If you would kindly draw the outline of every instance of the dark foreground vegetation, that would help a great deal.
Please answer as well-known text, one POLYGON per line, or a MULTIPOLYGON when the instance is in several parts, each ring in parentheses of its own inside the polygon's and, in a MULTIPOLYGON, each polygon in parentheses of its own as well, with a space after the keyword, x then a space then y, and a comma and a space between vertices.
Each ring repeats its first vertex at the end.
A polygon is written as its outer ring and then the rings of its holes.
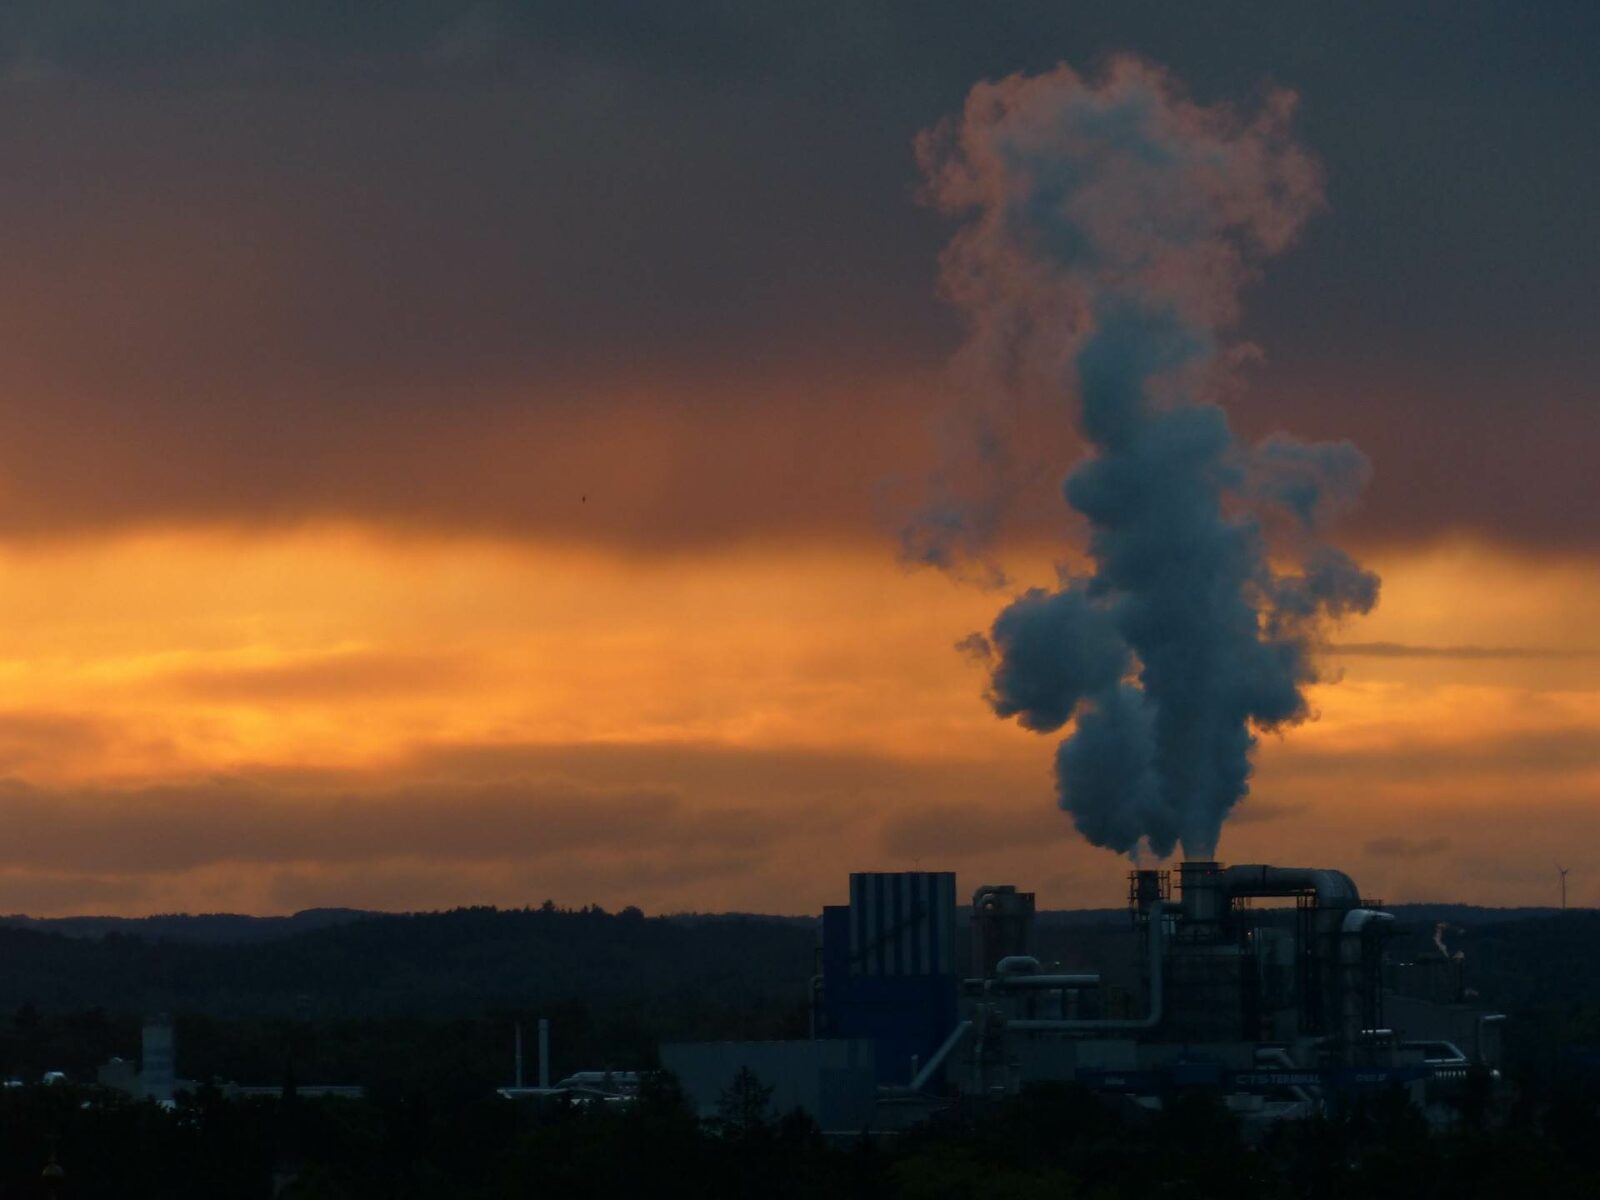
POLYGON ((1593 1094, 1577 1088, 1514 1108, 1489 1127, 1468 1114, 1456 1130, 1434 1133, 1400 1095, 1374 1095, 1339 1118, 1283 1125, 1256 1145, 1245 1145, 1230 1114, 1207 1094, 1179 1095, 1158 1115, 1126 1110, 1072 1087, 1042 1088, 983 1111, 959 1112, 897 1138, 823 1138, 805 1118, 765 1110, 762 1095, 729 1087, 720 1121, 698 1122, 665 1078, 647 1085, 636 1106, 618 1110, 543 1109, 488 1097, 453 1103, 422 1095, 369 1101, 269 1099, 232 1103, 204 1090, 168 1112, 150 1104, 118 1103, 73 1087, 15 1089, 0 1097, 0 1182, 6 1197, 217 1197, 340 1200, 496 1200, 529 1197, 697 1196, 710 1198, 899 1197, 927 1200, 1160 1197, 1359 1200, 1595 1195, 1600 1187, 1600 1130, 1593 1094), (60 1179, 41 1175, 53 1161, 60 1179))

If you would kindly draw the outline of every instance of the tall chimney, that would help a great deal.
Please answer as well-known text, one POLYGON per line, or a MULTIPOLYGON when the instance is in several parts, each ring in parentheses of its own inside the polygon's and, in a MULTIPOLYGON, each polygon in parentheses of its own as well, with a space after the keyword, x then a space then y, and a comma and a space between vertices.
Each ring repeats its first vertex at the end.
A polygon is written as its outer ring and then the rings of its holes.
POLYGON ((1197 927, 1213 925, 1222 918, 1225 899, 1221 890, 1221 868, 1217 862, 1205 860, 1189 860, 1180 864, 1179 878, 1184 917, 1197 927))

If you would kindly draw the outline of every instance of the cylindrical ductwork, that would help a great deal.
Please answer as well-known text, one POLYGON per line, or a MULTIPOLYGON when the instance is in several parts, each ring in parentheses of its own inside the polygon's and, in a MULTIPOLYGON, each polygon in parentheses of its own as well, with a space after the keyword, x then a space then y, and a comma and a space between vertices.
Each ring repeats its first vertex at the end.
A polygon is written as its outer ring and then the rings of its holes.
POLYGON ((1067 974, 1053 973, 1049 974, 1027 974, 1002 977, 994 981, 995 986, 1002 990, 1053 990, 1092 989, 1100 986, 1101 976, 1097 973, 1075 973, 1067 974))
POLYGON ((1250 896, 1288 896, 1309 892, 1315 894, 1319 908, 1353 909, 1361 904, 1359 890, 1351 878, 1342 871, 1329 869, 1291 868, 1253 864, 1232 866, 1221 872, 1220 888, 1225 897, 1250 896))
POLYGON ((1012 955, 1001 959, 995 965, 993 973, 996 977, 1003 977, 1038 974, 1040 970, 1039 959, 1030 955, 1012 955))
POLYGON ((1369 941, 1375 935, 1380 939, 1394 921, 1391 913, 1357 907, 1346 911, 1340 924, 1339 945, 1339 961, 1340 1033, 1349 1045, 1354 1045, 1364 1030, 1381 1017, 1381 994, 1378 976, 1377 947, 1369 941))
POLYGON ((1165 1016, 1165 996, 1163 978, 1165 959, 1165 932, 1166 916, 1159 906, 1149 924, 1148 952, 1149 961, 1147 1014, 1143 1017, 1128 1019, 1014 1019, 1005 1021, 1004 1028, 1009 1031, 1036 1033, 1064 1033, 1083 1034, 1145 1031, 1159 1027, 1165 1016))

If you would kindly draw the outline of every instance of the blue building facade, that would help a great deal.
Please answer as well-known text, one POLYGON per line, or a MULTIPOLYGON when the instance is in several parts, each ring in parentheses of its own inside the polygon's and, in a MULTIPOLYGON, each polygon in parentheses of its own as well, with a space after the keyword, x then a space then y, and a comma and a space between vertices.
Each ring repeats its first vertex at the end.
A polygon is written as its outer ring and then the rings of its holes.
POLYGON ((958 1021, 957 985, 966 964, 957 957, 955 875, 951 872, 853 873, 850 878, 850 904, 823 909, 823 1027, 828 1037, 867 1039, 873 1044, 875 1068, 879 1084, 904 1084, 913 1077, 913 1060, 924 1062, 944 1041, 958 1021))

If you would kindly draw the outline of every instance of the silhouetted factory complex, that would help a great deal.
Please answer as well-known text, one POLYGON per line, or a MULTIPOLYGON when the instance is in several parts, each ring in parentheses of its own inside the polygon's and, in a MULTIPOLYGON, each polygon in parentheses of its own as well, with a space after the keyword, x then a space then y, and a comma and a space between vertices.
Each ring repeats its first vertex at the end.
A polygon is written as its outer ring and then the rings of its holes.
POLYGON ((980 886, 971 899, 970 921, 958 921, 956 877, 944 871, 852 874, 849 905, 825 908, 810 1040, 666 1044, 660 1058, 708 1117, 734 1075, 746 1069, 771 1089, 775 1108, 804 1107, 827 1131, 902 1128, 953 1102, 1007 1095, 1038 1081, 1072 1081, 1153 1109, 1177 1087, 1215 1088, 1247 1123, 1302 1117, 1336 1108, 1364 1089, 1399 1085, 1422 1104, 1498 1063, 1500 1018, 1439 981, 1453 964, 1392 964, 1384 953, 1394 920, 1342 871, 1192 861, 1173 872, 1138 869, 1129 875, 1127 936, 1136 952, 1116 984, 1108 972, 1049 969, 1036 957, 1034 896, 1010 886, 980 886))

